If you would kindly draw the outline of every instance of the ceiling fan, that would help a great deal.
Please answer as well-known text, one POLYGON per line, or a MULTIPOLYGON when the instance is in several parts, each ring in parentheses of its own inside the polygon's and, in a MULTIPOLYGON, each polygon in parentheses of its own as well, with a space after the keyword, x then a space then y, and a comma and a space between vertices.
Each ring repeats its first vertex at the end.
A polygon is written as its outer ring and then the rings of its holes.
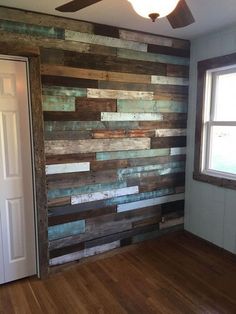
MULTIPOLYGON (((187 4, 185 0, 144 0, 146 1, 140 0, 128 0, 132 5, 135 11, 140 15, 147 18, 149 17, 154 23, 157 18, 160 18, 166 16, 173 29, 185 27, 195 22, 195 20, 190 9, 187 4)), ((57 11, 64 12, 75 12, 92 5, 103 0, 73 0, 60 6, 56 8, 57 11)))

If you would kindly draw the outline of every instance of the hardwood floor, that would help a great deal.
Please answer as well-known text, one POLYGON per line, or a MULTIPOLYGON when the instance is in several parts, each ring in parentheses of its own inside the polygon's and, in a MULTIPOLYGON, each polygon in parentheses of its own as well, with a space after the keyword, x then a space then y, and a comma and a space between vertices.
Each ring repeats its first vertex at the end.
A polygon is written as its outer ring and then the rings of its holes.
POLYGON ((15 313, 76 313, 80 314, 87 313, 107 313, 111 314, 136 313, 215 313, 236 313, 236 258, 213 246, 186 233, 181 232, 143 243, 133 247, 125 252, 86 263, 75 265, 59 273, 54 274, 44 281, 32 278, 5 285, 0 287, 0 313, 8 314, 15 313))

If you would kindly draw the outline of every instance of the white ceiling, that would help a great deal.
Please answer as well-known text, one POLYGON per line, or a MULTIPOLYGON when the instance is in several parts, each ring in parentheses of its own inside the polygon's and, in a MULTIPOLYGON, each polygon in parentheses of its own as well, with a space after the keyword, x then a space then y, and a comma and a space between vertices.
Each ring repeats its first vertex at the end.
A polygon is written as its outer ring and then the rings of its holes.
POLYGON ((133 10, 130 4, 127 0, 104 0, 80 11, 75 13, 61 13, 55 10, 56 7, 70 1, 68 0, 13 0, 0 0, 0 5, 24 9, 32 11, 40 12, 82 20, 94 22, 136 30, 168 36, 191 39, 205 33, 210 32, 231 24, 236 23, 236 0, 186 0, 197 22, 183 29, 173 30, 166 19, 167 18, 160 19, 155 23, 153 23, 149 20, 138 16, 133 10))

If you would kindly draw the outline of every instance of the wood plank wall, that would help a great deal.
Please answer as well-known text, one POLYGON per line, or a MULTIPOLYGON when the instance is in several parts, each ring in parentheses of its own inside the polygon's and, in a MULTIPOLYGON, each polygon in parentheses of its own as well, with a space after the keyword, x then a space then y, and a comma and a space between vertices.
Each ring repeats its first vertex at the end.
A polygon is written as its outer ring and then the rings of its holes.
POLYGON ((111 27, 5 8, 0 9, 0 39, 18 43, 26 42, 41 48, 41 73, 43 88, 43 100, 46 167, 48 199, 48 227, 50 265, 56 265, 79 259, 115 248, 144 240, 183 227, 185 171, 186 117, 188 102, 189 42, 184 40, 169 38, 111 27))

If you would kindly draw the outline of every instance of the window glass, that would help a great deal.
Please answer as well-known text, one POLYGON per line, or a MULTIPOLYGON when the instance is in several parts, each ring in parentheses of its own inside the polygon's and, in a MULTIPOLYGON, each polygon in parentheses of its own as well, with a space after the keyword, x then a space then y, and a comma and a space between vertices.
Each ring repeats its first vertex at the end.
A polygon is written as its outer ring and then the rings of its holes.
POLYGON ((226 74, 218 75, 216 77, 215 92, 215 97, 212 98, 215 102, 215 108, 214 113, 215 111, 214 120, 217 121, 236 121, 236 73, 230 73, 226 74))
POLYGON ((211 139, 210 143, 209 162, 209 169, 229 173, 236 174, 236 126, 213 126, 211 129, 211 139))

